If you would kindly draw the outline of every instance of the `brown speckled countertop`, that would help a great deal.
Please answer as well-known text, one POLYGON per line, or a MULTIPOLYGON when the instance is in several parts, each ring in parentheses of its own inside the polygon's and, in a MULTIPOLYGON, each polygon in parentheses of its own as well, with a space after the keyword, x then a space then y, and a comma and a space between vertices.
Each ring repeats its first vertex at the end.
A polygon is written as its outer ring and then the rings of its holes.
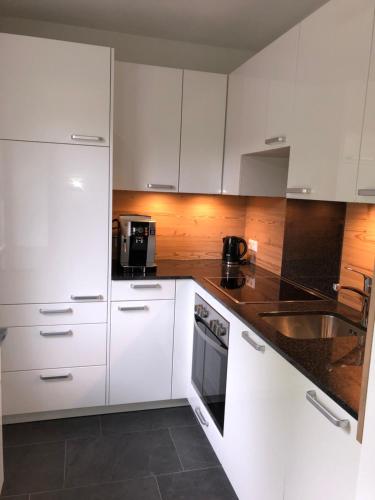
MULTIPOLYGON (((193 279, 230 310, 236 316, 270 345, 294 366, 354 417, 358 419, 358 415, 362 370, 362 366, 343 366, 339 364, 332 367, 333 363, 352 351, 357 344, 357 337, 338 337, 327 339, 313 339, 303 340, 286 337, 264 321, 258 314, 273 311, 322 312, 330 312, 343 316, 356 325, 359 320, 359 313, 344 305, 329 299, 319 301, 303 302, 276 302, 252 304, 237 304, 218 289, 209 283, 205 278, 222 276, 223 272, 221 260, 165 260, 157 262, 158 266, 156 273, 145 276, 125 274, 122 269, 114 265, 112 271, 112 280, 137 279, 193 279)), ((239 268, 243 274, 250 274, 258 278, 277 277, 273 274, 260 267, 246 265, 239 268)))

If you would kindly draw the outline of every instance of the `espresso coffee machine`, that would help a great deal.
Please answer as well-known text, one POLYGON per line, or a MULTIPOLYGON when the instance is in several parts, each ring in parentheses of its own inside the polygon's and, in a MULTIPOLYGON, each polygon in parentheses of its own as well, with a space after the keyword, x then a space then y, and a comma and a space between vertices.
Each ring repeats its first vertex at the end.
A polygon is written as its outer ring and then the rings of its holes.
POLYGON ((151 218, 151 216, 143 215, 135 215, 125 214, 118 217, 120 233, 120 264, 126 270, 133 272, 141 272, 145 273, 154 271, 156 268, 155 260, 156 234, 156 223, 151 218))

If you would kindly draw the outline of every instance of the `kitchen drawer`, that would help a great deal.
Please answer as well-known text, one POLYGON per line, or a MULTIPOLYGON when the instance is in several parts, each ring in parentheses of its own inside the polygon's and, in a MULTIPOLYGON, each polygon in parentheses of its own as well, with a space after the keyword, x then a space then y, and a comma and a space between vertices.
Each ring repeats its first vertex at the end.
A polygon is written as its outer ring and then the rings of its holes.
POLYGON ((123 300, 142 300, 165 299, 175 299, 175 280, 125 280, 121 281, 112 281, 112 301, 123 300))
POLYGON ((84 303, 67 303, 11 305, 0 305, 0 325, 7 327, 38 325, 59 325, 85 323, 105 323, 107 320, 107 302, 88 302, 84 303))
POLYGON ((43 370, 37 370, 2 373, 2 389, 3 413, 7 415, 49 411, 96 406, 101 406, 105 404, 105 392, 106 366, 93 366, 89 367, 66 368, 43 370), (41 377, 67 377, 58 379, 41 379, 41 377))
POLYGON ((14 371, 79 366, 102 365, 106 363, 106 324, 81 324, 79 325, 59 325, 40 327, 35 326, 27 327, 13 327, 8 329, 7 336, 2 346, 2 371, 14 371))

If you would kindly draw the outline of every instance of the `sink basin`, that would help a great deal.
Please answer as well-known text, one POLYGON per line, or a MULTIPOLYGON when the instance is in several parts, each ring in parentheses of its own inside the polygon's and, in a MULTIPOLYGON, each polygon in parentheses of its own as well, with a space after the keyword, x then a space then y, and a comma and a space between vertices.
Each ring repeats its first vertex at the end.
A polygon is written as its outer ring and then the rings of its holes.
POLYGON ((260 315, 264 321, 272 326, 285 336, 296 339, 309 339, 326 338, 356 336, 362 336, 367 332, 363 329, 355 326, 339 317, 328 313, 302 313, 264 313, 260 315))

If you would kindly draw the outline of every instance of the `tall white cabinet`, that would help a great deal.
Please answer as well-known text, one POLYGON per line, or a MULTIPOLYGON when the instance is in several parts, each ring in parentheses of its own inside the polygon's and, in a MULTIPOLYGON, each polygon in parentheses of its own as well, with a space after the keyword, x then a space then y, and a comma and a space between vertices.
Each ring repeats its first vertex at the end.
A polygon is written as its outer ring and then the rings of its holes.
POLYGON ((110 136, 111 70, 111 49, 35 38, 1 34, 0 53, 0 105, 2 112, 0 131, 0 280, 4 284, 0 292, 0 324, 8 327, 8 335, 3 345, 7 360, 3 365, 3 410, 6 415, 92 406, 105 404, 108 277, 111 158, 110 136), (88 356, 84 345, 88 340, 93 349, 92 356, 88 356))

